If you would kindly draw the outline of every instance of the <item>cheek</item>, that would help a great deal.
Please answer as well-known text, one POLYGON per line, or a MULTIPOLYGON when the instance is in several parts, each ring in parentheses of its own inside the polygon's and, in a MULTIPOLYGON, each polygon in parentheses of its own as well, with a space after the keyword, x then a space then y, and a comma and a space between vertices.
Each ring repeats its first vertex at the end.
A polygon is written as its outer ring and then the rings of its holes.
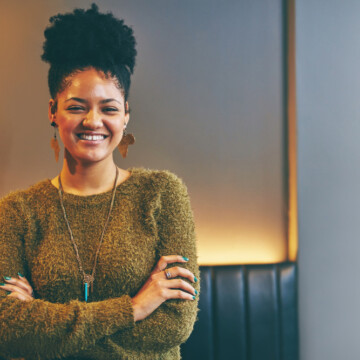
POLYGON ((60 135, 66 136, 71 133, 74 129, 73 127, 68 124, 64 123, 60 124, 59 123, 59 128, 58 128, 60 136, 62 136, 60 135))
POLYGON ((125 121, 123 120, 111 122, 111 126, 110 124, 109 127, 111 130, 113 134, 113 136, 120 137, 122 137, 125 121))
POLYGON ((73 136, 75 131, 76 126, 71 122, 59 122, 58 131, 60 137, 63 143, 66 143, 74 140, 73 136))
POLYGON ((65 134, 66 133, 70 133, 75 131, 81 129, 83 120, 84 120, 84 115, 76 114, 72 114, 69 116, 63 115, 58 117, 58 121, 59 129, 60 130, 65 134))

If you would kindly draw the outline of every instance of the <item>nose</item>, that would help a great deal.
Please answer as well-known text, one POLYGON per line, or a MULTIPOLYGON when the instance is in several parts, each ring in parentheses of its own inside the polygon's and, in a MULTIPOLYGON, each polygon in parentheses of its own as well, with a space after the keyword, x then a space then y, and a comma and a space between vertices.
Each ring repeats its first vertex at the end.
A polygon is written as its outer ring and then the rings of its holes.
POLYGON ((82 123, 84 127, 92 129, 96 129, 102 126, 101 114, 100 114, 94 110, 90 110, 87 114, 82 123))

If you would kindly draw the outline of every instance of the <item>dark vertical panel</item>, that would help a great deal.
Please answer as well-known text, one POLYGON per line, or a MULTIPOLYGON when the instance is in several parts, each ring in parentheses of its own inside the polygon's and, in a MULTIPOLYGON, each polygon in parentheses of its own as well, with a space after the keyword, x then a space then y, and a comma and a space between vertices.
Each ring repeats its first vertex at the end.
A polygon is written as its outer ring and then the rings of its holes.
POLYGON ((273 266, 249 266, 248 271, 248 300, 249 304, 248 308, 249 324, 249 342, 250 360, 279 360, 278 345, 278 321, 276 291, 276 276, 273 266))
POLYGON ((213 310, 212 267, 201 267, 201 289, 199 301, 199 307, 198 320, 195 324, 193 332, 188 340, 181 348, 182 360, 197 360, 201 359, 214 360, 213 339, 214 326, 213 323, 213 310))
POLYGON ((297 185, 297 141, 296 96, 296 71, 295 48, 296 44, 295 29, 295 0, 283 0, 283 59, 284 69, 283 73, 284 119, 284 127, 285 145, 284 149, 286 160, 284 170, 284 175, 287 179, 286 184, 286 192, 283 199, 286 199, 287 209, 286 213, 289 214, 287 221, 287 234, 288 260, 293 261, 297 260, 298 242, 298 226, 297 185))
POLYGON ((282 360, 298 360, 298 319, 297 308, 297 274, 295 264, 284 264, 279 266, 280 277, 281 305, 281 317, 282 339, 282 347, 281 351, 282 355, 282 360))
POLYGON ((216 360, 229 359, 233 359, 246 360, 247 349, 246 348, 246 322, 245 285, 243 268, 239 266, 229 266, 227 267, 218 267, 215 272, 215 280, 214 284, 216 290, 215 315, 216 330, 215 328, 216 344, 216 360))

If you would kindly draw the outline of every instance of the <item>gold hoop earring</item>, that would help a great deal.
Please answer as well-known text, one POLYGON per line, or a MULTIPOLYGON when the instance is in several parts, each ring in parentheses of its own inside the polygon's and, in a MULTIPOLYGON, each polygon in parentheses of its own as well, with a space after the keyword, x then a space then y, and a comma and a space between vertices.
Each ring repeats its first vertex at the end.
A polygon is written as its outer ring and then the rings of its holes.
POLYGON ((56 162, 58 162, 59 158, 60 148, 59 143, 57 139, 56 132, 56 123, 52 121, 51 126, 55 127, 54 128, 54 133, 53 137, 50 142, 51 147, 54 151, 55 157, 56 162))
POLYGON ((126 134, 126 129, 125 127, 123 134, 123 136, 118 146, 118 148, 123 158, 126 158, 128 151, 128 147, 129 145, 133 145, 135 142, 135 138, 133 134, 131 133, 126 134))

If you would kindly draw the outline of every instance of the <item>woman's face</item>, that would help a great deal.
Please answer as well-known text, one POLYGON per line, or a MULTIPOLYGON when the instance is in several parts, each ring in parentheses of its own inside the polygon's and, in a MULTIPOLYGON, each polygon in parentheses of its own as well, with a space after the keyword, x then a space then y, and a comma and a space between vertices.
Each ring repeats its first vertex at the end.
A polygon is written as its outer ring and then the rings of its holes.
POLYGON ((111 77, 106 78, 104 74, 92 68, 90 68, 71 76, 69 85, 62 92, 57 95, 57 110, 53 115, 51 108, 55 102, 52 98, 49 103, 49 117, 51 122, 54 121, 57 125, 61 139, 67 152, 66 156, 70 155, 75 161, 85 163, 98 162, 109 158, 121 140, 124 128, 129 120, 129 114, 125 112, 126 105, 123 94, 111 77))

